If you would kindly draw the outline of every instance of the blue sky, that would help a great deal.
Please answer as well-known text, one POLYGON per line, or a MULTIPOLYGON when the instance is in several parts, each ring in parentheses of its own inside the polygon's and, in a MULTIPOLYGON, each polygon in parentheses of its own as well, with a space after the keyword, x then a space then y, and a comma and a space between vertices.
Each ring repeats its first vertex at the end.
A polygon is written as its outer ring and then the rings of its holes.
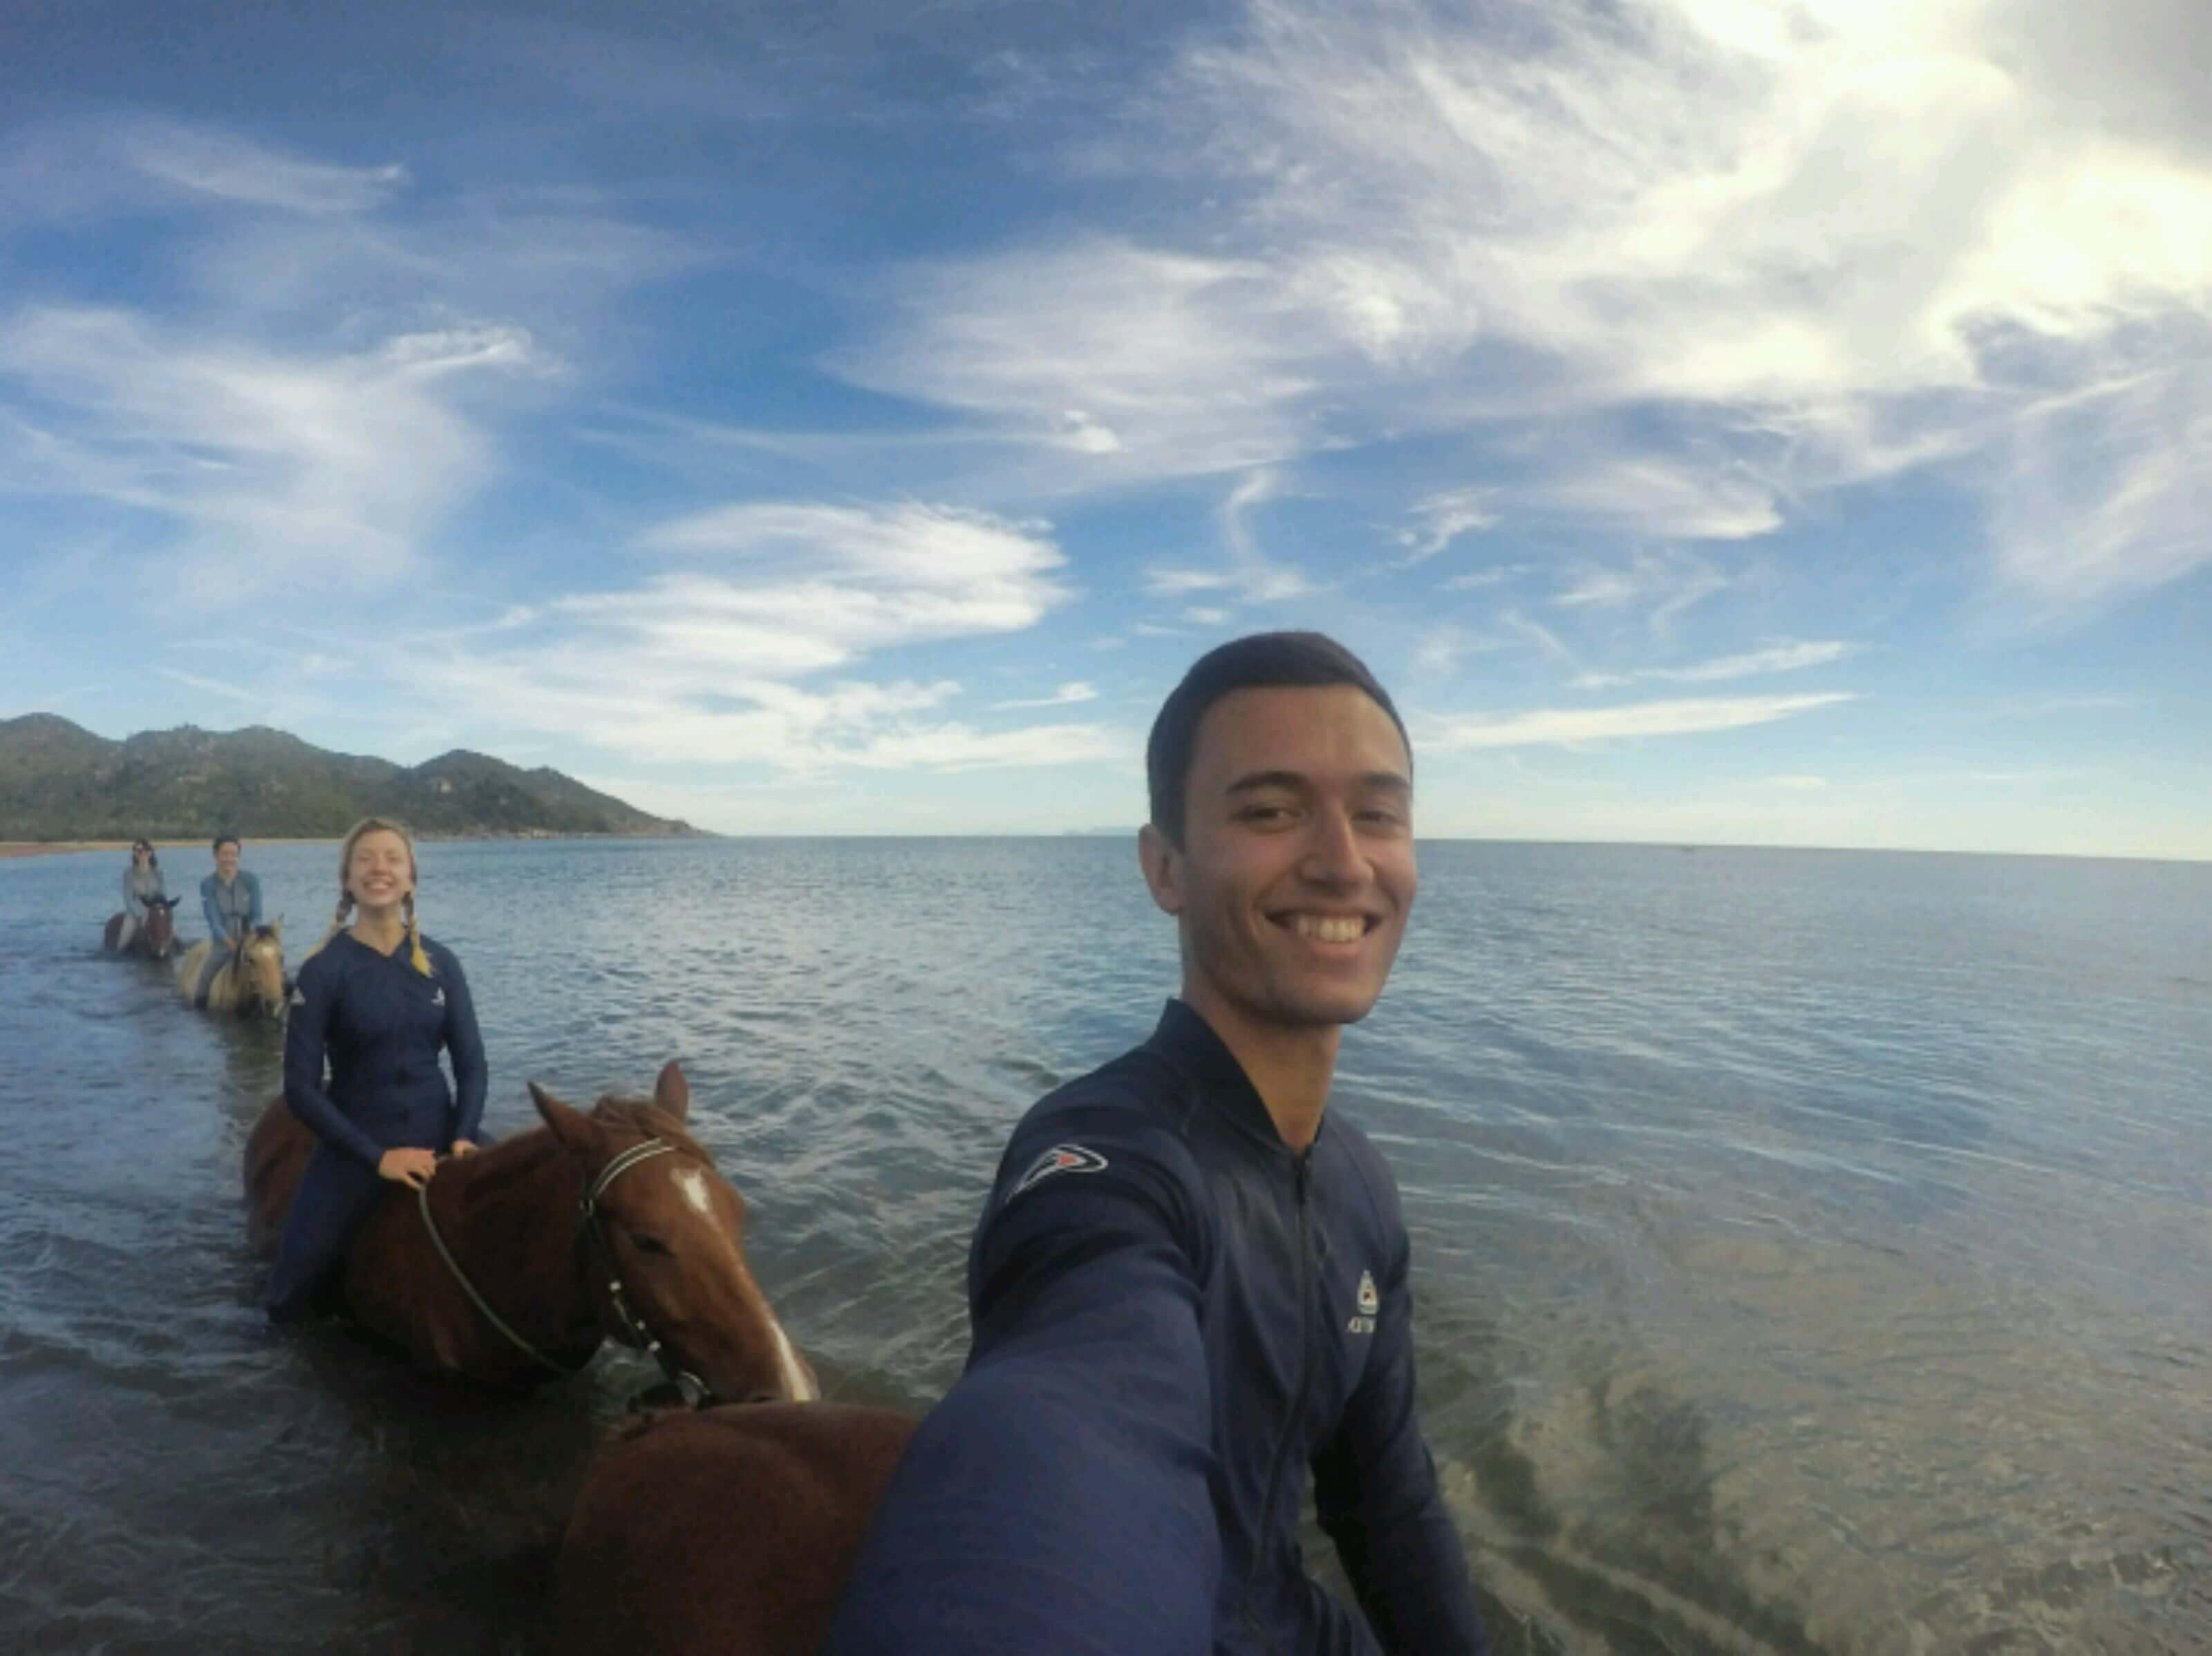
POLYGON ((1395 688, 1415 737, 1425 834, 2212 857, 2212 14, 2194 0, 1611 0, 1611 3, 812 6, 210 8, 12 0, 0 33, 0 714, 51 709, 111 737, 157 725, 276 724, 325 745, 414 762, 458 744, 563 769, 650 807, 731 832, 1060 832, 1139 820, 1143 734, 1161 695, 1199 650, 1244 630, 1316 625, 1346 640, 1395 688))

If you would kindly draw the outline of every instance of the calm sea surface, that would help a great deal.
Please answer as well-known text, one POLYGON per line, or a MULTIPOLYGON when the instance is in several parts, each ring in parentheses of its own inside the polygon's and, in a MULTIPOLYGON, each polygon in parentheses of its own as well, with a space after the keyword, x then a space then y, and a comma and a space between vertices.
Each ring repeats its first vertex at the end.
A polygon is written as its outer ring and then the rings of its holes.
MULTIPOLYGON (((1886 855, 1437 843, 1422 849, 1422 895, 1390 992, 1346 1043, 1336 1097, 1395 1161, 1415 1237, 1425 1417, 1503 1653, 2164 1653, 2212 1651, 2212 866, 1886 855)), ((410 1376, 330 1326, 279 1337, 264 1329, 238 1198, 244 1133, 279 1081, 280 1035, 188 1011, 161 969, 98 955, 122 857, 106 852, 0 863, 0 1646, 10 1651, 526 1651, 548 1540, 596 1437, 648 1377, 626 1354, 525 1404, 492 1400, 410 1376)), ((422 914, 469 969, 490 1052, 494 1129, 531 1125, 526 1079, 583 1103, 680 1057, 694 1083, 694 1125, 750 1199, 754 1267, 836 1396, 924 1406, 955 1378, 964 1349, 963 1245, 1008 1127, 1035 1096, 1143 1037, 1174 981, 1174 944, 1121 839, 428 845, 422 849, 422 914)), ((247 848, 298 954, 330 913, 332 846, 247 848)), ((206 857, 178 851, 170 882, 196 887, 206 857)))

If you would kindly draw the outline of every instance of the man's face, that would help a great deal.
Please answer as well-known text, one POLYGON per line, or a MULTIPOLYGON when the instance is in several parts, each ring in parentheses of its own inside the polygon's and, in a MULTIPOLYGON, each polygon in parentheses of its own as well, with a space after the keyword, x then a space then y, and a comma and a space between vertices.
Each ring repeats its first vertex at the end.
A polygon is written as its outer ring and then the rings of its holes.
POLYGON ((1412 834, 1410 757, 1392 719, 1368 695, 1351 686, 1240 689, 1209 707, 1199 728, 1188 780, 1182 848, 1177 850, 1148 828, 1144 861, 1156 902, 1179 919, 1184 949, 1186 998, 1219 1029, 1226 1021, 1268 1030, 1336 1026, 1364 1018, 1382 991, 1402 937, 1418 883, 1412 834))
POLYGON ((226 882, 234 877, 240 861, 240 847, 236 842, 227 841, 215 850, 215 862, 218 873, 226 882))

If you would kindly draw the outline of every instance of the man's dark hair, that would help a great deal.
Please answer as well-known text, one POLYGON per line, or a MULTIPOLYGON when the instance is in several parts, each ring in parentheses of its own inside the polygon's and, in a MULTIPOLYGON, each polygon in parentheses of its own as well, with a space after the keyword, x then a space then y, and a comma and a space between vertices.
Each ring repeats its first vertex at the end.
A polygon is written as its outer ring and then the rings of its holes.
POLYGON ((1187 784, 1198 731, 1206 710, 1224 696, 1243 688, 1352 687, 1364 693, 1389 715, 1411 754, 1410 739, 1391 698, 1367 667, 1345 646, 1317 632, 1292 631, 1253 634, 1220 645, 1196 660, 1163 705, 1151 731, 1146 757, 1151 822, 1179 848, 1184 839, 1187 784))
POLYGON ((211 843, 211 852, 218 852, 225 843, 240 846, 242 852, 242 843, 236 834, 227 831, 223 831, 216 834, 211 843))

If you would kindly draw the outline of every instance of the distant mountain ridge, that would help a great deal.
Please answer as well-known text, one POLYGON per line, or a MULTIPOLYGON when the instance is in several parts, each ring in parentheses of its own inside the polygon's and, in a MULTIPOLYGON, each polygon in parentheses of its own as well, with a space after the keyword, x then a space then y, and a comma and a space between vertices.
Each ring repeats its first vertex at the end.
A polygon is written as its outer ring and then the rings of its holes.
POLYGON ((265 725, 217 733, 187 725, 112 741, 48 713, 0 720, 0 840, 45 840, 202 837, 225 828, 247 838, 338 838, 363 815, 391 816, 421 834, 447 836, 559 834, 696 835, 702 832, 680 821, 655 817, 548 767, 526 770, 489 755, 458 749, 410 768, 382 759, 331 752, 265 725))

